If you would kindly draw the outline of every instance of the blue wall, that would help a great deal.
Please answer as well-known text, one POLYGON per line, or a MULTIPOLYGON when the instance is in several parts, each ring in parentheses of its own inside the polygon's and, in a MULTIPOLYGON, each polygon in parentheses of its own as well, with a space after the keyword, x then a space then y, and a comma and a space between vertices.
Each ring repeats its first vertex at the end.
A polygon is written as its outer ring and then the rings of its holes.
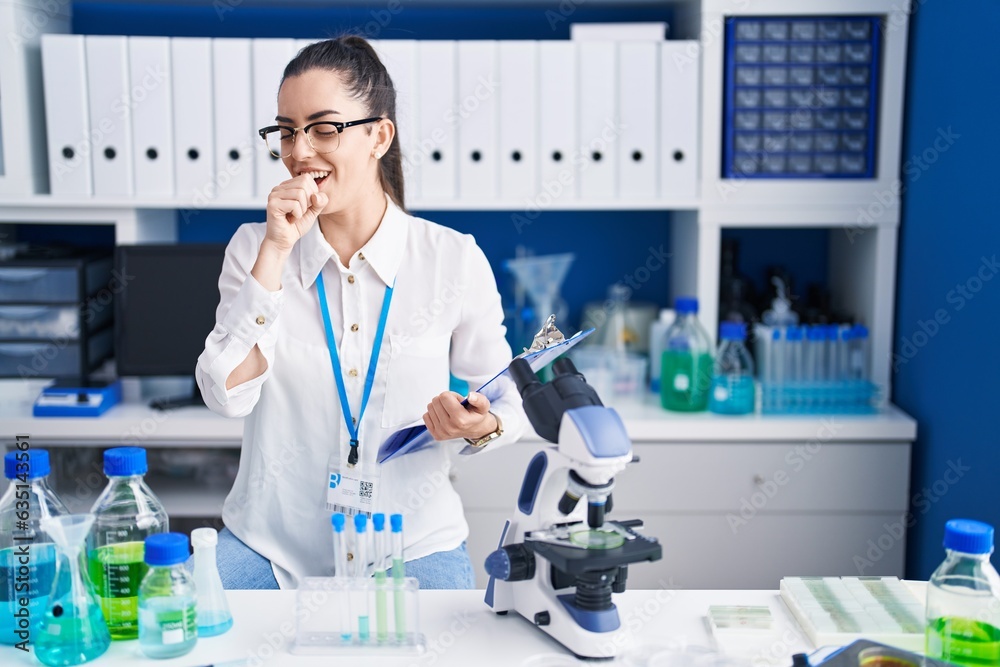
POLYGON ((1000 22, 1000 4, 992 0, 968 0, 958 5, 941 0, 913 1, 919 8, 912 20, 907 89, 903 179, 907 188, 903 198, 896 321, 894 401, 919 421, 911 489, 915 522, 908 545, 907 576, 926 579, 943 557, 942 541, 944 522, 957 516, 979 518, 1000 527, 1000 405, 995 382, 1000 376, 1000 354, 996 343, 1000 317, 1000 267, 984 264, 983 257, 994 263, 1000 255, 1000 223, 996 209, 996 180, 1000 139, 995 127, 1000 107, 1000 44, 995 31, 1000 22))

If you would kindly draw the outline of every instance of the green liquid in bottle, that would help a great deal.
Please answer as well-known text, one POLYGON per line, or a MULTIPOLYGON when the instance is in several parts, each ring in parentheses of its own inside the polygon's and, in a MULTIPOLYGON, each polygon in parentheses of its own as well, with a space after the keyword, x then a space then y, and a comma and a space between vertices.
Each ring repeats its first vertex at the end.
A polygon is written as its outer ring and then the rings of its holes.
POLYGON ((959 617, 941 617, 929 623, 926 632, 926 652, 929 657, 937 658, 960 665, 972 667, 980 667, 1000 665, 1000 629, 987 623, 959 617))
POLYGON ((138 593, 140 584, 148 569, 144 561, 144 542, 125 542, 97 548, 88 554, 89 573, 102 608, 112 639, 117 640, 137 639, 138 635, 138 593))
POLYGON ((667 350, 662 353, 660 388, 662 406, 668 410, 684 412, 703 411, 707 409, 713 370, 713 356, 708 353, 692 353, 688 351, 667 350))

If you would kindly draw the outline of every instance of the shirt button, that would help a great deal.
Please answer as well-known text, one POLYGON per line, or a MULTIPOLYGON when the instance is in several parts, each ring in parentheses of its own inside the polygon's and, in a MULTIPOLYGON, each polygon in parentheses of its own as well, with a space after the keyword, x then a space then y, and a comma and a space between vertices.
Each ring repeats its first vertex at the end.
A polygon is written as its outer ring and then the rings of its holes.
POLYGON ((353 552, 348 552, 347 555, 347 560, 348 562, 353 561, 354 557, 354 556, 353 552))
POLYGON ((350 284, 354 284, 355 282, 355 278, 353 275, 349 275, 347 279, 350 284))
POLYGON ((358 376, 358 372, 357 370, 352 368, 348 372, 349 376, 352 377, 356 377, 358 376))
POLYGON ((265 317, 261 315, 258 315, 256 319, 256 324, 261 325, 265 324, 265 317))
POLYGON ((359 260, 365 260, 365 258, 364 254, 359 252, 358 257, 359 260))
POLYGON ((359 325, 355 323, 351 325, 351 331, 353 332, 357 332, 359 329, 359 325))

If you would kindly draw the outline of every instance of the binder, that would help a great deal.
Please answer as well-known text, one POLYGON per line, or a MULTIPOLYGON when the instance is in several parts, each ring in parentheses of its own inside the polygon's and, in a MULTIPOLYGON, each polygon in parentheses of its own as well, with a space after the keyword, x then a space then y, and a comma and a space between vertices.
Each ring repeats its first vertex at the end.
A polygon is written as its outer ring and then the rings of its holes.
POLYGON ((619 42, 619 55, 618 72, 621 127, 621 136, 618 143, 619 185, 619 198, 653 200, 658 192, 659 136, 659 42, 633 42, 619 42))
POLYGON ((125 36, 86 36, 84 40, 86 55, 88 100, 91 137, 91 163, 93 170, 93 193, 97 196, 132 196, 134 189, 133 182, 131 112, 132 101, 129 94, 129 75, 127 42, 125 36))
POLYGON ((615 42, 604 41, 578 43, 579 60, 577 108, 579 112, 578 148, 580 155, 579 191, 581 200, 606 201, 615 198, 617 191, 617 174, 618 155, 622 129, 617 106, 617 50, 615 42))
POLYGON ((699 194, 698 189, 700 114, 699 85, 700 67, 700 47, 697 41, 678 41, 663 41, 660 46, 660 91, 661 101, 660 124, 660 198, 665 199, 696 199, 699 194))
POLYGON ((207 38, 176 37, 171 39, 172 86, 173 102, 175 187, 177 199, 196 207, 212 198, 215 172, 213 130, 213 89, 211 40, 207 38))
POLYGON ((240 38, 212 39, 212 56, 214 103, 214 125, 216 168, 215 198, 248 200, 254 193, 254 173, 255 129, 252 125, 252 104, 251 85, 252 77, 251 40, 240 38))
POLYGON ((417 43, 412 40, 381 40, 372 43, 393 83, 396 93, 396 139, 402 152, 402 166, 404 186, 404 197, 407 201, 420 190, 415 160, 419 150, 417 117, 418 97, 416 62, 417 64, 417 43))
POLYGON ((538 42, 512 40, 499 42, 499 155, 500 171, 499 186, 501 199, 510 203, 524 204, 536 194, 538 167, 538 123, 539 115, 538 92, 538 42))
POLYGON ((170 43, 168 37, 128 37, 128 44, 130 93, 133 101, 132 116, 132 133, 135 194, 139 197, 174 197, 173 134, 171 84, 170 73, 170 43))
POLYGON ((429 202, 454 199, 457 191, 456 174, 456 125, 458 117, 455 109, 456 91, 456 43, 452 41, 422 40, 417 43, 418 60, 417 79, 420 94, 418 114, 418 135, 419 149, 413 158, 421 188, 419 197, 422 202, 429 202))
POLYGON ((43 34, 41 38, 42 64, 50 190, 54 196, 91 196, 93 188, 92 168, 90 158, 91 147, 88 139, 90 127, 87 88, 86 52, 83 35, 43 34))
POLYGON ((498 151, 497 110, 499 94, 497 63, 498 42, 487 40, 458 41, 456 122, 458 130, 458 194, 460 200, 471 202, 496 199, 498 190, 498 151))
POLYGON ((577 198, 578 185, 575 161, 577 136, 577 45, 572 41, 539 41, 538 48, 539 78, 539 113, 538 117, 539 175, 537 199, 539 203, 572 201, 577 198))
POLYGON ((296 42, 292 39, 262 39, 252 39, 251 51, 252 69, 252 93, 253 97, 251 129, 254 133, 253 140, 255 159, 255 196, 259 199, 266 199, 273 187, 291 177, 283 162, 269 153, 264 141, 256 134, 256 130, 276 123, 275 118, 277 111, 277 94, 284 69, 295 54, 296 42))

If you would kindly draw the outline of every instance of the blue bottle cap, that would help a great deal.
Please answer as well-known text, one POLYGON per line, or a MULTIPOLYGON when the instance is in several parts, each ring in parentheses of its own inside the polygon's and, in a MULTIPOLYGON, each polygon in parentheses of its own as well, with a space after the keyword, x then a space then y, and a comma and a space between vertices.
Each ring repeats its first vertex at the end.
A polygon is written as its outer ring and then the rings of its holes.
POLYGON ((867 328, 863 325, 857 324, 852 329, 852 336, 863 340, 868 338, 869 332, 867 328))
POLYGON ((331 517, 331 521, 333 528, 336 532, 343 532, 345 525, 346 521, 344 513, 334 513, 331 517))
POLYGON ((383 532, 385 525, 385 515, 382 513, 374 513, 372 519, 373 529, 377 532, 383 532))
POLYGON ((400 514, 392 514, 390 517, 391 531, 395 533, 402 532, 403 522, 403 516, 400 514))
POLYGON ((990 525, 979 521, 964 519, 955 519, 947 522, 945 529, 944 547, 949 550, 957 551, 963 553, 980 555, 992 553, 994 544, 994 528, 990 525))
POLYGON ((775 328, 772 333, 772 340, 773 340, 777 341, 781 339, 781 329, 777 328, 775 328))
POLYGON ((746 338, 746 324, 739 322, 730 322, 722 322, 720 326, 720 336, 722 340, 733 340, 744 341, 746 338))
POLYGON ((696 297, 684 296, 680 296, 675 299, 675 309, 678 314, 696 314, 698 311, 698 301, 696 297))
POLYGON ((123 476, 144 475, 148 469, 145 449, 137 447, 119 447, 106 450, 104 454, 104 473, 108 476, 123 476))
POLYGON ((367 525, 367 516, 363 514, 358 514, 354 516, 354 521, 355 529, 357 533, 364 533, 366 529, 367 525))
POLYGON ((186 535, 178 533, 158 533, 145 538, 145 552, 144 559, 147 564, 153 566, 170 566, 184 563, 190 557, 189 540, 186 535))
POLYGON ((25 451, 11 451, 4 456, 4 472, 7 479, 12 480, 18 476, 18 463, 23 467, 21 471, 29 480, 50 475, 50 463, 48 450, 30 449, 25 451), (18 461, 19 455, 26 459, 18 461))
POLYGON ((798 326, 788 327, 786 335, 787 340, 792 341, 801 341, 803 338, 803 328, 798 326))

